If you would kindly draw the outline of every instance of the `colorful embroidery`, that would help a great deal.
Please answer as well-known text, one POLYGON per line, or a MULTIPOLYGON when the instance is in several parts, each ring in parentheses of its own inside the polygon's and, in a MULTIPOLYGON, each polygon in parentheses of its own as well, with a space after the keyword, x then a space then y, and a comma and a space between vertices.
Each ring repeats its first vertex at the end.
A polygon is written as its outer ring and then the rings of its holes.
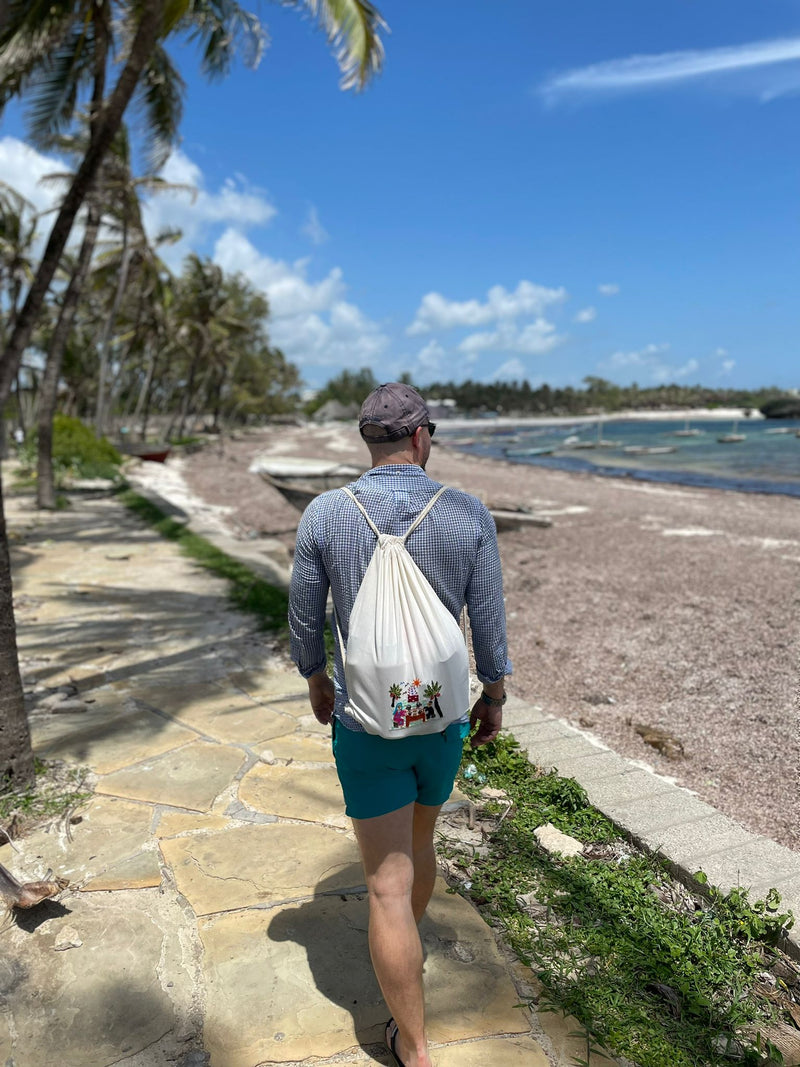
POLYGON ((404 729, 416 723, 443 716, 439 701, 442 691, 442 685, 435 680, 425 685, 420 696, 421 679, 416 678, 406 683, 396 683, 390 686, 388 691, 391 701, 393 729, 404 729))

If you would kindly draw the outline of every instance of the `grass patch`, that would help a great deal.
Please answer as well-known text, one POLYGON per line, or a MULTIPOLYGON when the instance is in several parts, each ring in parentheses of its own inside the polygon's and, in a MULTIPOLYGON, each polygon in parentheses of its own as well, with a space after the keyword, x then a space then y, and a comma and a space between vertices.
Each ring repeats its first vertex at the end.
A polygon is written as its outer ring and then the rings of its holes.
POLYGON ((129 489, 122 489, 117 496, 125 506, 164 537, 177 543, 182 551, 212 573, 229 581, 229 597, 237 608, 256 616, 261 628, 283 637, 288 636, 288 595, 257 576, 243 564, 235 560, 186 528, 184 524, 168 516, 152 502, 129 489))
POLYGON ((35 782, 26 789, 18 791, 0 791, 0 828, 7 837, 13 839, 30 832, 41 824, 67 815, 91 796, 91 791, 86 782, 88 772, 86 768, 69 767, 61 761, 44 761, 35 759, 35 782))
POLYGON ((750 903, 746 890, 690 892, 672 879, 664 863, 623 843, 610 821, 590 806, 585 793, 575 781, 537 771, 510 736, 503 735, 496 741, 466 756, 459 785, 482 806, 481 818, 488 818, 489 847, 477 850, 450 842, 446 847, 470 887, 469 896, 497 927, 520 959, 532 968, 552 1005, 576 1017, 585 1028, 588 1045, 599 1044, 643 1067, 720 1067, 735 1060, 744 1065, 784 1062, 779 1051, 767 1039, 777 1025, 800 1018, 800 1008, 787 984, 797 971, 775 946, 794 918, 779 911, 780 897, 773 889, 764 900, 750 903), (566 859, 543 852, 532 832, 547 821, 584 843, 584 856, 566 859), (483 784, 505 791, 508 800, 486 802, 479 794, 483 784))

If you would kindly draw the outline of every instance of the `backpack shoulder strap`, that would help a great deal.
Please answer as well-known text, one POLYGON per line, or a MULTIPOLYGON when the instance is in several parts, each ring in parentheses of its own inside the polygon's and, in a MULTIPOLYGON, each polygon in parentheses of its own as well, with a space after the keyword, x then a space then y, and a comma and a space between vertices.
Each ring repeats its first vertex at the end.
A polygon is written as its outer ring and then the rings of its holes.
POLYGON ((381 534, 376 526, 361 503, 350 489, 344 486, 341 491, 351 498, 362 513, 367 522, 377 537, 380 538, 381 534))
MULTIPOLYGON (((429 501, 421 511, 407 531, 402 537, 404 543, 410 535, 420 524, 445 490, 447 486, 442 486, 429 501)), ((343 487, 341 491, 351 498, 362 513, 367 522, 375 534, 379 539, 382 535, 361 503, 349 488, 343 487)))
POLYGON ((434 495, 425 506, 416 518, 412 524, 403 536, 404 543, 410 535, 420 524, 427 515, 442 494, 443 494, 447 486, 442 486, 434 495))

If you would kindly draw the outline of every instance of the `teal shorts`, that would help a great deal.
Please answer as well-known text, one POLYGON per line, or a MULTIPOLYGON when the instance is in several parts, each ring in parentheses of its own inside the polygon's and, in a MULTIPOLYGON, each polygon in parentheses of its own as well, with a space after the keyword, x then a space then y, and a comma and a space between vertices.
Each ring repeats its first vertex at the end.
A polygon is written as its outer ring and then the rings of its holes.
POLYGON ((334 718, 333 727, 333 750, 337 771, 345 799, 347 815, 356 819, 372 818, 392 812, 413 802, 429 806, 439 806, 449 798, 461 759, 463 743, 469 732, 469 723, 453 723, 442 732, 394 740, 358 731, 349 730, 334 718))

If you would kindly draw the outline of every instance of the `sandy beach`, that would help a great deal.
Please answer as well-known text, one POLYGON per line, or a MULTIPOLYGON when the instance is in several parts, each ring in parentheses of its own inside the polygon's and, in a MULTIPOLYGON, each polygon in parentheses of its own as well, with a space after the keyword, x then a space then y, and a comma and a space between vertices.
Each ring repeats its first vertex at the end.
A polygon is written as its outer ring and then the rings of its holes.
MULTIPOLYGON (((798 610, 800 602, 800 503, 787 497, 649 484, 468 457, 440 445, 433 452, 427 469, 434 478, 472 492, 494 506, 526 506, 552 518, 552 527, 500 533, 513 673, 508 689, 595 735, 620 754, 646 762, 747 827, 789 847, 800 848, 800 805, 798 801, 798 610), (672 759, 646 742, 637 727, 657 727, 675 740, 664 749, 683 758, 672 759)), ((214 444, 181 462, 190 489, 209 504, 222 507, 221 518, 241 537, 277 536, 291 547, 299 514, 247 467, 256 453, 331 458, 367 466, 368 456, 354 428, 338 426, 279 427, 214 444)))

